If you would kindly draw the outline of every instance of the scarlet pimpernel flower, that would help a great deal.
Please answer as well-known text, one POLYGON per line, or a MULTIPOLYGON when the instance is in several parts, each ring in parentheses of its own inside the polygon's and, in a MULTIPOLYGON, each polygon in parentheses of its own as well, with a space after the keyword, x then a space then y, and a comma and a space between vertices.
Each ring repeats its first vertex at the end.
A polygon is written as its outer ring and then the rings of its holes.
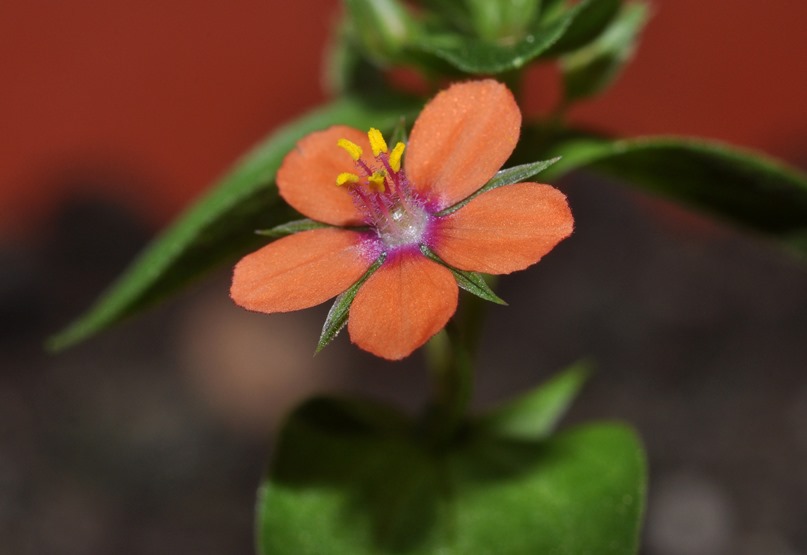
POLYGON ((232 300, 246 309, 267 313, 286 312, 312 307, 340 295, 329 316, 332 337, 346 321, 351 340, 361 348, 383 358, 395 360, 406 357, 444 327, 457 308, 458 285, 471 290, 477 272, 504 275, 536 263, 573 230, 573 219, 564 195, 549 185, 508 180, 528 177, 538 172, 538 165, 527 165, 497 173, 517 145, 522 115, 508 88, 492 79, 452 85, 432 99, 417 118, 408 141, 389 146, 377 128, 366 133, 340 125, 307 135, 285 158, 276 176, 280 194, 290 205, 313 221, 290 229, 304 229, 280 239, 243 258, 235 267, 231 291, 232 300))

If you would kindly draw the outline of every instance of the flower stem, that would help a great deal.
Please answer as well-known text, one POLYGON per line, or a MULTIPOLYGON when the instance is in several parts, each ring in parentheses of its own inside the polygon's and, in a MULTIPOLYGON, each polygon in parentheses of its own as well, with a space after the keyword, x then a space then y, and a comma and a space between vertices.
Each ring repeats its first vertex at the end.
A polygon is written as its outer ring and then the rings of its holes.
POLYGON ((431 373, 433 396, 427 416, 427 424, 431 439, 439 443, 450 440, 460 428, 467 414, 473 391, 474 362, 487 303, 480 299, 469 295, 463 300, 461 312, 438 334, 428 344, 427 357, 431 373))

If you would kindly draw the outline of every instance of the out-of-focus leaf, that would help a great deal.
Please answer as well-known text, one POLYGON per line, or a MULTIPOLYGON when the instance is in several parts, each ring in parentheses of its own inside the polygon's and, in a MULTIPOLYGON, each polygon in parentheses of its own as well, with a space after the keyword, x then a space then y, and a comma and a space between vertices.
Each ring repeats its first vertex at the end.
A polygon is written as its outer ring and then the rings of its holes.
POLYGON ((561 68, 563 73, 565 96, 567 102, 581 99, 599 93, 613 82, 627 62, 632 58, 638 38, 647 20, 649 9, 645 3, 636 2, 625 5, 606 31, 589 45, 568 55, 561 60, 561 68))
POLYGON ((439 57, 463 72, 474 74, 496 74, 520 68, 539 56, 564 53, 576 47, 581 41, 590 40, 607 24, 608 20, 601 21, 617 0, 586 0, 562 11, 559 15, 548 20, 540 18, 521 36, 499 41, 483 41, 477 37, 445 29, 424 31, 411 47, 439 57), (552 46, 557 43, 561 45, 558 49, 552 46), (570 32, 571 38, 564 39, 570 32))
POLYGON ((364 56, 382 64, 394 62, 398 53, 410 39, 415 29, 415 22, 410 15, 405 4, 397 0, 344 0, 350 25, 351 34, 361 45, 364 56))
POLYGON ((576 5, 557 12, 547 11, 542 19, 546 21, 553 21, 557 18, 562 18, 565 13, 574 12, 575 17, 563 35, 542 56, 547 57, 554 57, 571 52, 587 44, 599 36, 617 14, 622 0, 591 0, 583 1, 576 5))
POLYGON ((473 429, 450 444, 432 445, 419 439, 412 428, 401 425, 401 418, 368 404, 322 399, 308 403, 293 414, 282 432, 270 475, 260 489, 257 510, 259 552, 265 555, 357 555, 374 554, 495 553, 499 555, 521 555, 530 553, 629 555, 636 552, 645 488, 645 464, 640 444, 630 430, 617 424, 598 424, 576 428, 543 441, 518 441, 475 433, 473 429))
POLYGON ((803 243, 798 242, 807 234, 807 176, 795 169, 760 153, 715 142, 680 137, 652 137, 612 141, 594 137, 578 137, 558 143, 545 154, 562 156, 561 160, 546 171, 550 179, 572 170, 583 167, 615 177, 648 192, 660 195, 747 228, 770 235, 805 252, 803 243))
POLYGON ((570 407, 589 375, 589 365, 585 363, 577 363, 532 391, 508 402, 480 418, 477 422, 478 427, 500 437, 522 440, 538 440, 546 438, 554 431, 557 424, 570 407))
POLYGON ((385 88, 385 79, 382 69, 363 56, 361 48, 353 34, 350 22, 345 20, 335 28, 334 33, 326 53, 326 62, 323 69, 323 81, 328 92, 337 97, 342 96, 362 97, 369 91, 376 92, 385 88))
POLYGON ((86 313, 64 330, 49 340, 48 347, 57 350, 77 343, 176 291, 209 269, 243 255, 267 241, 254 233, 255 229, 268 228, 299 216, 281 201, 273 182, 275 174, 283 158, 299 139, 310 132, 336 124, 347 124, 363 129, 373 126, 388 130, 404 115, 413 113, 418 105, 411 100, 393 96, 374 99, 343 98, 317 110, 272 134, 238 162, 230 172, 151 243, 113 285, 86 313))

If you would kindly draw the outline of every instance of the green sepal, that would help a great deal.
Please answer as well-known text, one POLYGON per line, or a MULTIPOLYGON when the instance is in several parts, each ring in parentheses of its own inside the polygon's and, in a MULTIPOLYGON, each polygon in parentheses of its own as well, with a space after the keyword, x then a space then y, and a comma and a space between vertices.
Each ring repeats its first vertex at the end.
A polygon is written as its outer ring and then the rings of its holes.
POLYGON ((445 262, 425 245, 421 244, 420 249, 424 256, 440 264, 450 270, 454 276, 459 287, 468 292, 484 300, 492 302, 501 305, 508 305, 505 301, 498 297, 488 285, 482 275, 478 273, 456 269, 445 262))
POLYGON ((560 156, 547 160, 524 164, 501 170, 489 181, 483 186, 472 194, 459 202, 437 213, 436 216, 440 217, 448 215, 458 210, 480 195, 499 187, 522 182, 527 179, 536 175, 560 160, 560 156))
POLYGON ((318 343, 315 354, 319 353, 326 346, 337 336, 347 323, 348 319, 350 306, 358 291, 362 284, 382 265, 386 258, 386 253, 382 253, 368 269, 362 277, 347 290, 337 296, 327 315, 318 343))
POLYGON ((266 230, 256 230, 255 234, 272 238, 280 238, 300 232, 324 228, 333 227, 333 226, 309 219, 301 219, 288 222, 266 230))
POLYGON ((535 389, 509 401, 477 419, 474 425, 481 430, 498 436, 517 440, 541 440, 547 438, 555 431, 557 424, 566 413, 591 373, 591 365, 585 361, 581 361, 566 369, 535 389))
POLYGON ((593 42, 561 59, 561 64, 566 102, 577 100, 597 94, 610 85, 633 55, 639 37, 649 17, 649 7, 643 3, 638 2, 625 5, 609 27, 593 42))

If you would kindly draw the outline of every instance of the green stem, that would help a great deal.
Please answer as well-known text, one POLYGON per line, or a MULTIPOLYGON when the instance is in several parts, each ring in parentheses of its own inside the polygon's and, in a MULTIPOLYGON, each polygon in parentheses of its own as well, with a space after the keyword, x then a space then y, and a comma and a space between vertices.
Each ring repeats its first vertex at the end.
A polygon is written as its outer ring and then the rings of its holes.
POLYGON ((478 298, 470 295, 463 299, 462 308, 451 322, 431 340, 428 346, 427 355, 432 380, 433 396, 427 417, 430 438, 437 443, 441 443, 452 438, 459 429, 466 417, 473 390, 473 381, 474 361, 480 337, 486 307, 485 302, 478 298))

